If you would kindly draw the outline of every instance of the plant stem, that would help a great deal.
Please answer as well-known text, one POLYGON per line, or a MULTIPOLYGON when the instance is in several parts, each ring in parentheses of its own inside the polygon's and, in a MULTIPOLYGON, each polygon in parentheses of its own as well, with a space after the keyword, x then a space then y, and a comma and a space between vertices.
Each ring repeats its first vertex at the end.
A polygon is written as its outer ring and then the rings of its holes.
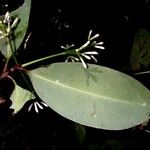
MULTIPOLYGON (((15 64, 18 64, 18 62, 15 55, 15 52, 11 38, 11 36, 8 36, 7 38, 11 53, 15 62, 15 64)), ((28 81, 23 73, 22 72, 20 73, 23 79, 31 92, 35 95, 36 95, 32 87, 28 81)), ((8 69, 7 68, 7 67, 9 61, 9 57, 6 61, 4 70, 8 69)))
POLYGON ((33 64, 44 61, 45 60, 56 57, 64 55, 66 55, 66 52, 60 52, 62 53, 55 54, 42 58, 34 60, 24 64, 22 64, 22 67, 26 67, 33 64))
POLYGON ((9 59, 6 59, 6 61, 3 69, 3 73, 7 70, 7 66, 9 61, 9 59))
POLYGON ((4 73, 7 69, 8 63, 9 62, 9 58, 12 54, 14 60, 17 65, 18 63, 18 62, 15 56, 13 47, 11 39, 11 36, 8 36, 7 39, 8 45, 10 49, 11 54, 9 54, 9 49, 7 49, 8 53, 8 58, 6 58, 6 60, 3 71, 4 73), (10 55, 10 56, 9 57, 9 55, 10 55))
POLYGON ((16 58, 15 53, 11 39, 11 36, 10 36, 6 39, 8 40, 8 44, 9 44, 12 55, 14 60, 17 65, 18 63, 18 62, 16 58))
POLYGON ((150 72, 150 71, 145 71, 143 72, 135 73, 135 75, 136 75, 149 74, 150 72))

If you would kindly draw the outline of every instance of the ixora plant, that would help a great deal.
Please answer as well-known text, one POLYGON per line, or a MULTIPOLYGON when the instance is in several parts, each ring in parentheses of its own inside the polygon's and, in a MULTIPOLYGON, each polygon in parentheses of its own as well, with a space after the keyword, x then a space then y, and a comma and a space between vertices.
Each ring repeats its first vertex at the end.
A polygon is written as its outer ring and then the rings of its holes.
MULTIPOLYGON (((12 12, 8 12, 3 16, 0 17, 0 49, 6 60, 5 61, 0 74, 0 85, 2 80, 8 79, 14 83, 15 87, 10 96, 12 103, 12 108, 14 109, 15 113, 19 111, 26 102, 37 97, 42 98, 41 102, 33 102, 28 109, 29 111, 34 108, 37 113, 46 106, 50 106, 54 110, 61 115, 77 123, 92 127, 110 130, 120 130, 130 128, 149 120, 150 116, 150 91, 139 82, 133 78, 125 74, 115 70, 97 65, 92 64, 88 64, 84 61, 93 59, 97 63, 97 59, 93 56, 98 55, 98 52, 92 49, 104 49, 103 42, 98 42, 96 41, 100 34, 92 35, 92 31, 90 31, 86 42, 80 47, 76 49, 74 45, 68 46, 60 46, 64 50, 60 53, 35 60, 22 64, 19 63, 16 57, 16 53, 23 40, 27 30, 30 7, 31 0, 25 0, 24 4, 16 10, 12 12), (28 66, 44 60, 59 56, 66 55, 66 61, 72 60, 72 62, 53 63, 47 67, 42 67, 29 71, 25 71, 28 66), (22 72, 25 72, 29 76, 34 89, 33 91, 29 83, 29 90, 27 90, 18 85, 12 75, 15 71, 19 71, 19 74, 23 76, 22 72), (9 67, 10 59, 14 59, 15 65, 10 67, 9 67)), ((2 94, 0 101, 5 100, 2 94)), ((24 77, 24 82, 28 83, 28 80, 24 77)))

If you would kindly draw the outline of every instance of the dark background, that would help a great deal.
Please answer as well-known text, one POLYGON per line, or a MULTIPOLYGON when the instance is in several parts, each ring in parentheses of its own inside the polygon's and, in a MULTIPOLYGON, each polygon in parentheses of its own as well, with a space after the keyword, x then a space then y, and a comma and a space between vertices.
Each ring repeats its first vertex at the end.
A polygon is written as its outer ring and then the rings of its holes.
MULTIPOLYGON (((89 1, 68 1, 46 1, 32 0, 32 4, 29 24, 28 33, 32 32, 26 51, 22 51, 20 47, 20 61, 23 62, 34 59, 61 51, 60 46, 73 43, 78 46, 85 42, 90 29, 93 29, 93 33, 100 33, 100 41, 104 41, 105 51, 99 51, 98 64, 113 68, 132 75, 132 71, 129 62, 135 34, 139 28, 145 28, 150 30, 150 2, 147 0, 115 0, 113 1, 109 0, 89 1)), ((26 109, 28 105, 27 103, 20 112, 13 117, 7 113, 0 115, 0 150, 6 150, 11 149, 20 150, 58 150, 62 149, 71 150, 131 150, 144 150, 149 149, 150 145, 149 142, 150 134, 141 129, 139 126, 131 129, 120 131, 109 131, 87 127, 84 127, 86 134, 81 145, 78 135, 81 132, 77 132, 76 124, 60 116, 49 108, 45 108, 44 110, 37 114, 34 112, 27 113, 26 109)), ((0 0, 0 13, 4 14, 7 9, 13 10, 23 3, 23 0, 0 0), (7 8, 3 4, 9 4, 7 8)), ((149 88, 149 82, 147 82, 150 76, 136 77, 139 80, 149 88)), ((62 57, 44 62, 42 65, 55 62, 64 61, 63 56, 62 57)))
POLYGON ((104 41, 106 49, 104 52, 100 52, 99 63, 116 68, 122 68, 128 65, 132 46, 135 33, 139 28, 148 28, 149 30, 150 23, 149 19, 150 15, 150 3, 143 0, 139 1, 121 0, 117 0, 113 1, 109 0, 91 1, 87 2, 77 1, 63 2, 55 1, 52 5, 45 2, 41 4, 41 1, 33 1, 31 16, 31 20, 30 22, 32 30, 35 34, 33 35, 34 37, 35 46, 41 47, 43 51, 48 49, 52 51, 60 48, 60 45, 71 44, 69 43, 79 44, 85 42, 87 36, 90 29, 93 29, 93 33, 99 33, 101 36, 100 40, 104 41))

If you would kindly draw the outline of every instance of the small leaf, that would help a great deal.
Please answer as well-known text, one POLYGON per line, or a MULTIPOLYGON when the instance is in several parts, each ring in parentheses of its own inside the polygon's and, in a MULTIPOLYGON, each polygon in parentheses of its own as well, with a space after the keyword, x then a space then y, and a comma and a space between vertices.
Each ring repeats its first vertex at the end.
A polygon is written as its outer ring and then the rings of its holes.
MULTIPOLYGON (((19 18, 20 21, 19 22, 16 29, 14 31, 14 39, 12 39, 13 45, 14 50, 17 50, 21 44, 23 40, 27 30, 29 18, 31 5, 31 0, 25 0, 24 4, 14 11, 10 12, 10 16, 15 18, 19 18)), ((5 37, 6 38, 1 38, 0 41, 0 50, 5 57, 8 58, 11 56, 7 54, 8 44, 7 38, 5 37)), ((1 19, 5 16, 0 16, 0 20, 1 19)))
POLYGON ((105 67, 89 64, 88 70, 82 67, 81 63, 55 63, 46 68, 41 68, 31 71, 29 75, 30 75, 33 85, 40 98, 46 102, 51 108, 61 115, 77 123, 92 127, 105 129, 112 130, 117 130, 126 129, 137 125, 149 119, 150 117, 150 91, 139 82, 133 78, 125 74, 115 70, 105 67))
POLYGON ((35 96, 30 92, 25 89, 22 88, 16 84, 15 87, 15 88, 11 96, 12 104, 11 108, 13 108, 15 113, 19 111, 27 101, 28 101, 35 98, 35 96))

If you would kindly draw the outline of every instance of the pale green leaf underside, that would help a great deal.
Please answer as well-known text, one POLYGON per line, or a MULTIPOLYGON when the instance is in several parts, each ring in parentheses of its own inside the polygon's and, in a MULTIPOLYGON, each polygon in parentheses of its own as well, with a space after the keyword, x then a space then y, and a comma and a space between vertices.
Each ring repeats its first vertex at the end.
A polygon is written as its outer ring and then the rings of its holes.
POLYGON ((17 85, 15 85, 15 88, 11 96, 12 104, 11 108, 13 108, 15 113, 19 111, 27 101, 28 101, 35 98, 35 96, 30 92, 25 89, 24 89, 17 85))
POLYGON ((93 127, 98 128, 113 130, 117 130, 129 128, 141 123, 144 121, 149 119, 150 109, 150 91, 146 88, 140 83, 138 81, 127 75, 109 68, 96 65, 89 65, 89 69, 84 69, 80 63, 55 63, 46 68, 41 68, 31 71, 30 76, 34 87, 41 99, 45 101, 51 108, 63 116, 71 120, 81 124, 93 127))
MULTIPOLYGON (((27 30, 29 18, 31 4, 31 0, 25 0, 24 4, 14 11, 10 12, 10 15, 16 18, 17 16, 20 20, 20 22, 19 22, 17 27, 14 32, 15 39, 12 41, 15 43, 12 43, 16 46, 14 47, 17 51, 18 48, 21 44, 23 40, 27 30)), ((7 50, 8 46, 7 40, 6 38, 2 38, 1 40, 0 38, 0 50, 6 58, 10 57, 11 56, 7 54, 7 50)))

